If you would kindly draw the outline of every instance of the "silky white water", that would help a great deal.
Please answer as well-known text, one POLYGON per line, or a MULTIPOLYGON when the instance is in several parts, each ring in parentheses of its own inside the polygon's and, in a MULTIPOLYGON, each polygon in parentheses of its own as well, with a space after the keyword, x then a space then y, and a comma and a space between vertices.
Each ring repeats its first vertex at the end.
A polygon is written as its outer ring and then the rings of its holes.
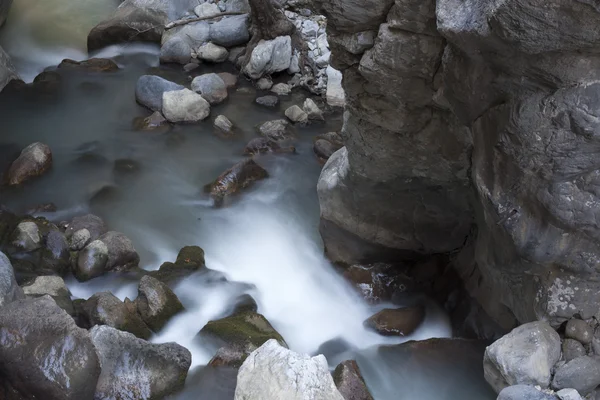
MULTIPOLYGON (((321 167, 312 153, 312 137, 341 127, 341 115, 331 115, 327 123, 298 129, 297 155, 267 155, 256 159, 271 175, 235 200, 228 208, 213 209, 200 188, 242 158, 242 147, 255 136, 254 125, 267 120, 281 118, 284 107, 300 102, 306 94, 298 93, 273 111, 252 104, 256 95, 249 82, 239 82, 244 91, 232 91, 227 103, 213 108, 213 116, 224 113, 243 133, 239 140, 225 141, 214 136, 211 123, 176 127, 169 133, 136 132, 131 129, 132 118, 150 114, 135 103, 134 88, 137 78, 144 73, 157 73, 185 84, 186 80, 179 67, 158 68, 158 47, 150 45, 131 45, 106 48, 95 56, 114 57, 122 69, 114 74, 76 74, 64 80, 59 98, 33 99, 0 95, 0 117, 4 123, 0 141, 0 157, 6 158, 33 141, 43 141, 53 149, 54 167, 47 175, 21 188, 2 193, 2 202, 19 212, 42 202, 54 202, 60 210, 44 215, 56 222, 92 211, 104 218, 111 230, 121 231, 131 238, 141 256, 141 267, 156 270, 163 261, 174 261, 181 246, 198 245, 205 250, 207 267, 226 276, 226 282, 209 274, 196 274, 174 288, 186 309, 151 340, 157 343, 174 341, 188 348, 194 357, 189 382, 179 399, 224 399, 228 397, 205 388, 197 368, 208 363, 214 352, 195 337, 208 320, 227 316, 239 294, 248 293, 257 301, 258 309, 284 337, 292 350, 310 354, 326 350, 331 367, 343 360, 356 357, 376 400, 488 399, 489 392, 481 383, 482 378, 468 371, 448 380, 443 368, 432 368, 429 374, 396 376, 393 361, 380 355, 379 345, 452 335, 448 319, 436 304, 428 303, 426 321, 410 338, 386 338, 363 328, 363 321, 386 305, 368 306, 325 259, 318 231, 319 210, 315 187, 321 167), (123 176, 113 170, 113 161, 125 158, 138 162, 141 171, 134 176, 123 176), (118 195, 91 205, 89 196, 101 186, 112 186, 118 195), (434 384, 444 381, 452 390, 443 398, 434 384), (95 156, 95 163, 81 163, 83 153, 95 156), (342 343, 340 351, 330 351, 326 343, 342 343)), ((0 44, 8 51, 25 81, 31 81, 37 73, 67 57, 84 60, 86 32, 116 7, 116 0, 51 0, 45 1, 15 0, 8 23, 0 33, 0 44)), ((87 298, 99 291, 111 291, 121 299, 137 297, 137 283, 110 274, 82 284, 71 278, 66 281, 75 298, 87 298)), ((201 72, 212 71, 212 67, 202 66, 201 72)), ((457 360, 447 360, 449 369, 457 360)), ((463 368, 455 365, 455 373, 463 368)))

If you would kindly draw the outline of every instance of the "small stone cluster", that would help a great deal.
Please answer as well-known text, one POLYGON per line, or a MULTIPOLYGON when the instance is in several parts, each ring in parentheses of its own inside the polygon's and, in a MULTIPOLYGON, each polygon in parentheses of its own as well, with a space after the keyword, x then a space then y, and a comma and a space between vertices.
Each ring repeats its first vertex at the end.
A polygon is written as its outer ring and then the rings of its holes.
POLYGON ((573 318, 562 325, 557 333, 546 321, 532 322, 519 326, 487 348, 484 357, 484 374, 487 381, 499 395, 498 400, 532 399, 537 400, 568 400, 595 399, 600 393, 600 335, 596 332, 600 326, 596 320, 585 320, 573 318))

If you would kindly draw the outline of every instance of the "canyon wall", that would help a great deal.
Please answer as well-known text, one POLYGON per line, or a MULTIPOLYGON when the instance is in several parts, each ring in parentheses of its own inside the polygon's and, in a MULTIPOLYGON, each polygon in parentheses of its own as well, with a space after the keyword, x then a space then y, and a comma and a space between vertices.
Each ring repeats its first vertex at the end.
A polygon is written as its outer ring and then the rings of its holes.
POLYGON ((518 322, 546 319, 556 326, 575 314, 585 318, 599 315, 600 293, 600 226, 596 216, 600 213, 600 29, 600 5, 594 0, 373 0, 320 0, 320 6, 329 17, 328 31, 333 52, 333 65, 343 71, 348 103, 342 132, 346 146, 327 162, 318 185, 322 218, 321 231, 328 254, 334 261, 349 263, 391 258, 414 258, 426 254, 451 253, 467 289, 493 318, 507 329, 518 322))

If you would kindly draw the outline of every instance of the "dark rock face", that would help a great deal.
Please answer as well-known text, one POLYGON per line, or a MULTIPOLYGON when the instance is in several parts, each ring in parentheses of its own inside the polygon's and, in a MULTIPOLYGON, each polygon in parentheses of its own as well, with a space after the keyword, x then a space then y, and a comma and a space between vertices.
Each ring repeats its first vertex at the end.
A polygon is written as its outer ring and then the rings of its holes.
POLYGON ((95 384, 100 374, 100 365, 97 354, 89 334, 86 330, 77 327, 73 319, 48 296, 33 299, 19 300, 0 308, 0 333, 3 339, 3 344, 0 348, 0 370, 3 376, 7 377, 12 385, 27 398, 36 398, 54 400, 69 400, 90 399, 94 397, 95 384))
POLYGON ((360 370, 355 360, 348 360, 339 364, 333 373, 334 382, 345 400, 374 400, 368 389, 360 372, 360 370))
POLYGON ((18 158, 12 163, 7 176, 9 185, 18 185, 32 178, 42 175, 52 167, 52 154, 50 149, 47 145, 37 142, 28 146, 23 150, 18 158))
POLYGON ((384 309, 371 317, 365 321, 365 326, 385 336, 404 336, 409 335, 415 331, 423 321, 425 317, 425 309, 421 306, 416 306, 397 309, 384 309))
POLYGON ((446 253, 461 249, 470 235, 473 242, 472 259, 456 267, 470 293, 505 330, 519 323, 546 318, 555 328, 576 314, 585 320, 596 314, 600 294, 596 282, 600 237, 595 218, 598 201, 596 159, 600 85, 598 81, 600 58, 594 44, 599 35, 600 9, 587 1, 551 0, 510 0, 497 4, 482 0, 411 0, 355 2, 351 0, 317 1, 327 14, 333 66, 343 71, 347 105, 342 134, 345 147, 333 154, 323 169, 318 188, 321 207, 321 231, 329 258, 344 263, 380 261, 384 258, 413 258, 423 254, 446 253), (356 46, 356 35, 377 31, 372 48, 356 46))

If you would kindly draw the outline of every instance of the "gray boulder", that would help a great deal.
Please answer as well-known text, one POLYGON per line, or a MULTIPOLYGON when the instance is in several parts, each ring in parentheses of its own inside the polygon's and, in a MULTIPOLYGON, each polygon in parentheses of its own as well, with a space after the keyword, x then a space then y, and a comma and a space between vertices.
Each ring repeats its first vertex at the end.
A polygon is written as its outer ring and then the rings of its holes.
POLYGON ((137 80, 135 92, 137 102, 154 111, 161 111, 162 109, 163 92, 181 90, 185 88, 183 86, 154 75, 143 75, 137 80))
POLYGON ((93 344, 87 331, 76 326, 73 318, 57 305, 49 295, 33 299, 18 300, 0 308, 0 323, 3 333, 3 344, 0 348, 0 368, 3 374, 16 389, 27 398, 35 398, 53 400, 69 400, 92 399, 94 395, 94 388, 100 374, 100 364, 93 344))
POLYGON ((146 324, 155 332, 159 332, 173 316, 184 310, 183 306, 173 291, 165 284, 150 276, 144 276, 140 281, 138 288, 138 296, 135 302, 138 312, 146 324))
POLYGON ((593 340, 594 334, 592 327, 585 321, 575 318, 571 318, 567 323, 565 330, 565 336, 572 339, 576 340, 584 344, 589 344, 593 340))
POLYGON ((183 347, 175 343, 153 344, 140 339, 129 333, 120 331, 108 326, 96 326, 90 331, 91 337, 101 363, 102 369, 96 388, 94 398, 105 399, 109 398, 120 399, 130 398, 132 393, 139 394, 135 398, 161 399, 177 392, 183 388, 191 362, 191 353, 183 347))
POLYGON ((244 67, 244 71, 251 79, 258 79, 265 75, 287 70, 290 66, 292 54, 291 36, 281 36, 271 40, 261 40, 253 50, 248 64, 244 67))
POLYGON ((260 90, 269 90, 273 86, 273 82, 270 76, 267 75, 259 79, 256 83, 256 87, 260 90))
POLYGON ((283 347, 275 340, 271 339, 249 355, 240 368, 238 373, 237 384, 235 392, 235 400, 258 400, 271 399, 302 400, 344 400, 334 383, 324 356, 320 355, 312 358, 306 355, 301 355, 283 347))
POLYGON ((324 120, 323 112, 322 111, 312 99, 308 98, 304 100, 303 108, 304 112, 308 115, 308 119, 313 120, 324 120))
POLYGON ((211 104, 217 104, 223 102, 228 96, 226 84, 218 74, 214 73, 211 73, 198 76, 193 80, 191 86, 192 90, 198 93, 211 104))
POLYGON ((31 221, 25 221, 18 224, 15 230, 12 234, 12 238, 11 244, 18 249, 26 252, 30 252, 38 249, 42 247, 42 236, 36 223, 31 221))
POLYGON ((538 385, 543 388, 547 388, 550 384, 551 374, 553 367, 560 358, 561 350, 560 337, 545 320, 525 324, 515 329, 486 348, 484 356, 484 375, 486 380, 494 389, 498 393, 507 386, 523 384, 530 385, 538 385))
POLYGON ((91 214, 87 214, 82 216, 74 217, 72 221, 68 223, 65 234, 68 239, 72 237, 77 231, 84 229, 88 230, 90 236, 90 240, 95 240, 102 235, 108 231, 107 227, 104 222, 101 218, 95 215, 91 214))
POLYGON ((161 45, 160 54, 159 58, 161 63, 178 63, 184 65, 189 63, 191 59, 192 49, 189 43, 185 40, 177 36, 172 38, 161 45))
POLYGON ((161 46, 167 45, 165 44, 175 39, 178 39, 186 43, 190 48, 192 50, 196 49, 210 40, 210 27, 208 21, 200 21, 175 27, 166 31, 161 38, 161 46))
POLYGON ((527 385, 516 385, 510 386, 502 390, 496 400, 557 400, 557 397, 551 394, 542 391, 533 386, 527 385))
POLYGON ((162 112, 165 117, 168 121, 176 123, 185 122, 197 122, 207 118, 210 114, 210 104, 200 95, 186 88, 181 90, 174 91, 170 91, 163 93, 162 112))
POLYGON ((108 261, 108 248, 105 243, 99 240, 95 240, 90 243, 82 250, 79 252, 77 261, 73 268, 73 273, 77 280, 82 281, 86 281, 102 275, 106 272, 106 265, 108 261))
POLYGON ((81 315, 89 328, 98 325, 107 325, 119 330, 129 332, 140 338, 147 339, 152 335, 152 332, 138 314, 136 308, 125 303, 120 300, 110 292, 101 292, 95 294, 87 300, 81 304, 80 309, 81 315))
POLYGON ((46 295, 51 296, 59 307, 60 307, 72 316, 74 311, 70 292, 62 278, 57 276, 37 276, 32 282, 22 286, 24 294, 29 297, 40 297, 46 295))
POLYGON ((219 63, 223 62, 227 60, 229 55, 227 49, 221 46, 219 46, 211 42, 201 45, 197 50, 197 57, 202 60, 214 63, 219 63))
POLYGON ((70 243, 70 250, 74 251, 78 251, 82 249, 89 243, 91 239, 91 235, 89 229, 84 228, 77 231, 71 236, 70 243))
POLYGON ((562 345, 563 358, 567 362, 573 359, 586 355, 586 351, 583 345, 579 342, 575 340, 571 339, 564 339, 562 345))
POLYGON ((265 122, 258 127, 259 133, 264 137, 276 141, 289 139, 293 137, 294 135, 289 123, 286 120, 280 119, 265 122))
POLYGON ((229 48, 232 47, 242 45, 248 42, 250 38, 248 15, 240 15, 234 16, 226 17, 210 25, 210 41, 218 45, 229 48))
POLYGON ((122 270, 137 266, 139 262, 139 256, 135 249, 131 240, 122 233, 110 231, 100 236, 98 240, 104 243, 108 250, 108 258, 105 268, 108 270, 122 270))
POLYGON ((219 8, 217 4, 207 2, 199 5, 194 9, 195 14, 199 17, 204 17, 206 18, 215 16, 221 14, 221 10, 219 8))
POLYGON ((290 94, 291 92, 291 86, 285 83, 280 83, 273 85, 270 90, 274 93, 280 96, 285 96, 290 94))
POLYGON ((0 309, 7 304, 15 300, 23 298, 23 291, 18 285, 15 278, 13 267, 9 259, 4 253, 0 252, 0 309))
POLYGON ((288 119, 295 123, 304 124, 308 122, 308 114, 298 106, 297 105, 293 105, 285 110, 285 114, 288 119))
POLYGON ((572 360, 561 366, 556 369, 552 382, 553 389, 558 390, 570 388, 574 389, 584 396, 594 391, 600 383, 600 361, 596 358, 587 356, 583 356, 572 360))
POLYGON ((52 164, 52 154, 51 149, 47 145, 40 142, 35 142, 23 149, 19 156, 11 165, 7 174, 7 180, 9 185, 19 185, 26 181, 43 174, 51 168, 52 164))

